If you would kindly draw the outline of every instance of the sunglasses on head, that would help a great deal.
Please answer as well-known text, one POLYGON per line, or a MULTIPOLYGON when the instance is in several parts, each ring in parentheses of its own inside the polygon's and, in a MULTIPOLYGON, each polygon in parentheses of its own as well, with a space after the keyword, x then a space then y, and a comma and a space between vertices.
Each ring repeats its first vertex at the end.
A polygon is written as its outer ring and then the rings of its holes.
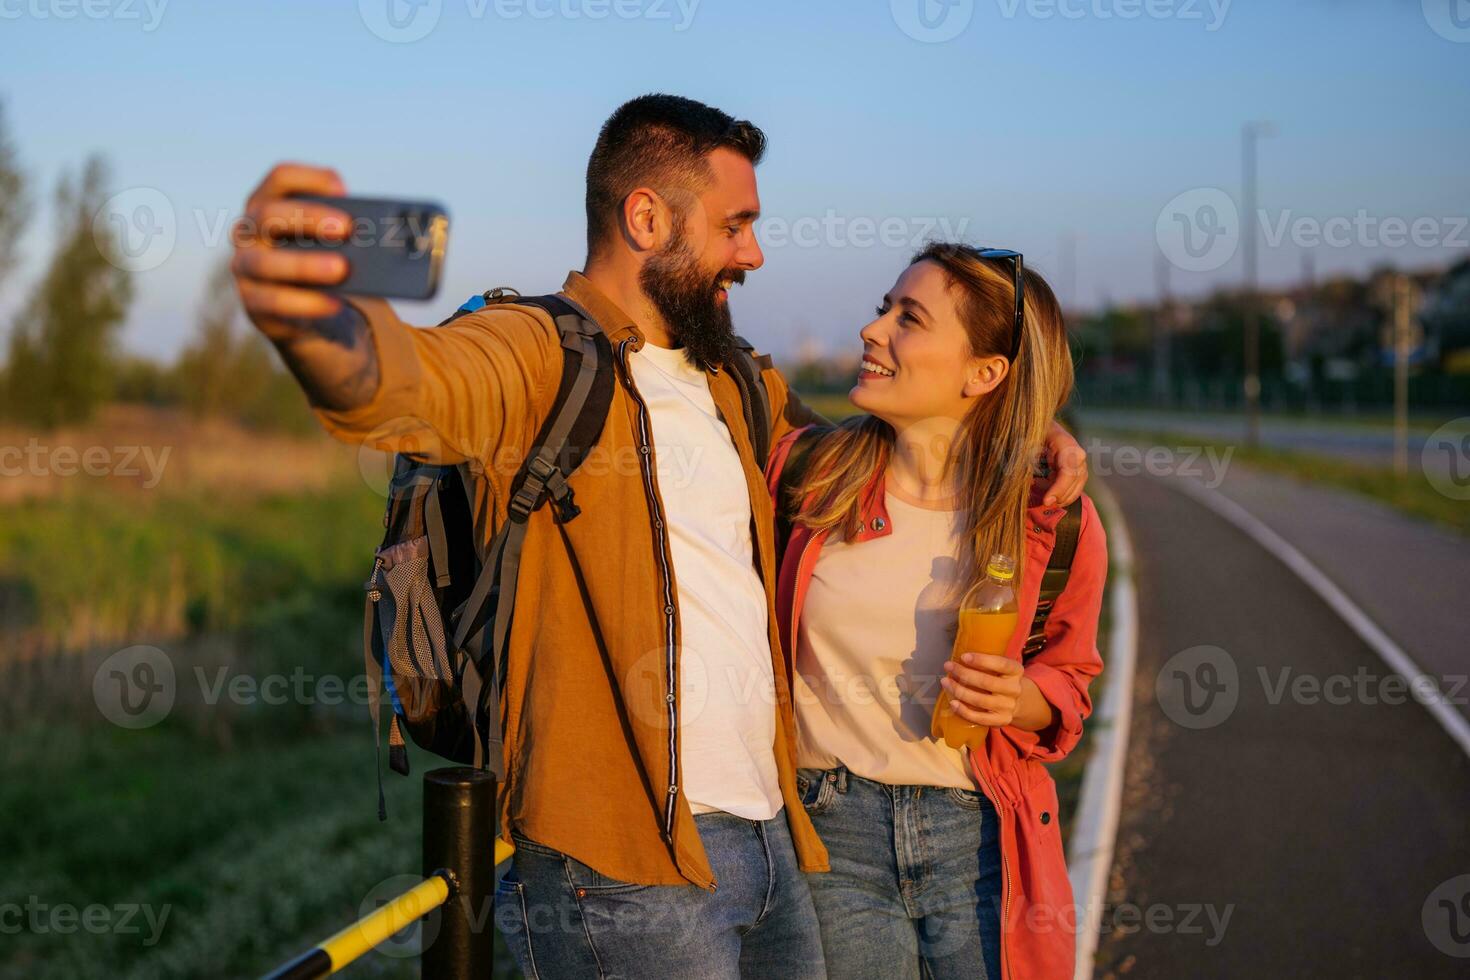
POLYGON ((1023 254, 1014 250, 994 248, 971 248, 972 252, 982 259, 1012 259, 1014 274, 1015 310, 1012 345, 1009 359, 1014 362, 1019 353, 1019 348, 1023 332, 1024 290, 1023 267, 1023 254))

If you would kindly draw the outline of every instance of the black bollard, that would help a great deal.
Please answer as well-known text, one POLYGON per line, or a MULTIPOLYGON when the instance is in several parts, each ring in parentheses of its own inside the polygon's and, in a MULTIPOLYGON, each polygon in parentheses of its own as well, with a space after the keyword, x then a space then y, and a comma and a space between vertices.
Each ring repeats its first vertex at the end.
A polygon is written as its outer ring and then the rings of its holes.
POLYGON ((487 771, 463 766, 432 770, 423 777, 423 855, 425 876, 444 868, 452 874, 457 888, 447 904, 439 911, 440 925, 421 952, 421 976, 427 980, 478 980, 491 976, 493 953, 494 826, 496 779, 487 771))

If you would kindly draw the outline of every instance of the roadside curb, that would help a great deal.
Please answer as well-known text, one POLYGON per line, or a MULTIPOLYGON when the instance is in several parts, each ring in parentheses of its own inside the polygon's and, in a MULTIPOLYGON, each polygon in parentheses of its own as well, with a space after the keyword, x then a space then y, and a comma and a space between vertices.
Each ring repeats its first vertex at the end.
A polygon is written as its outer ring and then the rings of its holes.
POLYGON ((1104 670, 1106 688, 1089 724, 1094 742, 1083 780, 1069 848, 1068 863, 1074 906, 1078 911, 1075 980, 1091 979, 1115 845, 1129 735, 1137 645, 1137 600, 1134 576, 1134 552, 1124 515, 1113 494, 1101 481, 1094 481, 1088 491, 1106 521, 1109 557, 1110 628, 1104 670))

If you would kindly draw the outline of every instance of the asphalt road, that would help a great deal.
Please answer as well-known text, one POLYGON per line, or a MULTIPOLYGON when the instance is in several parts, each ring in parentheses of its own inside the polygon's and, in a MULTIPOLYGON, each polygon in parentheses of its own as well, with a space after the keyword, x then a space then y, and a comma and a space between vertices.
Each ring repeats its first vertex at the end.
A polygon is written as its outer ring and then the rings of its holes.
POLYGON ((1325 604, 1284 566, 1225 521, 1155 477, 1108 478, 1126 514, 1137 557, 1139 624, 1138 668, 1121 822, 1096 975, 1133 978, 1388 977, 1470 977, 1470 761, 1414 698, 1400 695, 1383 663, 1325 604))

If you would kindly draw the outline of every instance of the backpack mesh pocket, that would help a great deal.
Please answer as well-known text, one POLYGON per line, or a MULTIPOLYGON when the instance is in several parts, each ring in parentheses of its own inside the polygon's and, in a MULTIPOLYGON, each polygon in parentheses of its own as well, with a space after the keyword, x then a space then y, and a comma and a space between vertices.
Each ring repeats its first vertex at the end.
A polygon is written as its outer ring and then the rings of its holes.
POLYGON ((457 671, 451 666, 445 628, 433 588, 427 536, 399 543, 379 553, 380 565, 375 576, 378 630, 399 699, 407 720, 416 722, 437 710, 441 703, 441 695, 448 695, 457 677, 457 671))

